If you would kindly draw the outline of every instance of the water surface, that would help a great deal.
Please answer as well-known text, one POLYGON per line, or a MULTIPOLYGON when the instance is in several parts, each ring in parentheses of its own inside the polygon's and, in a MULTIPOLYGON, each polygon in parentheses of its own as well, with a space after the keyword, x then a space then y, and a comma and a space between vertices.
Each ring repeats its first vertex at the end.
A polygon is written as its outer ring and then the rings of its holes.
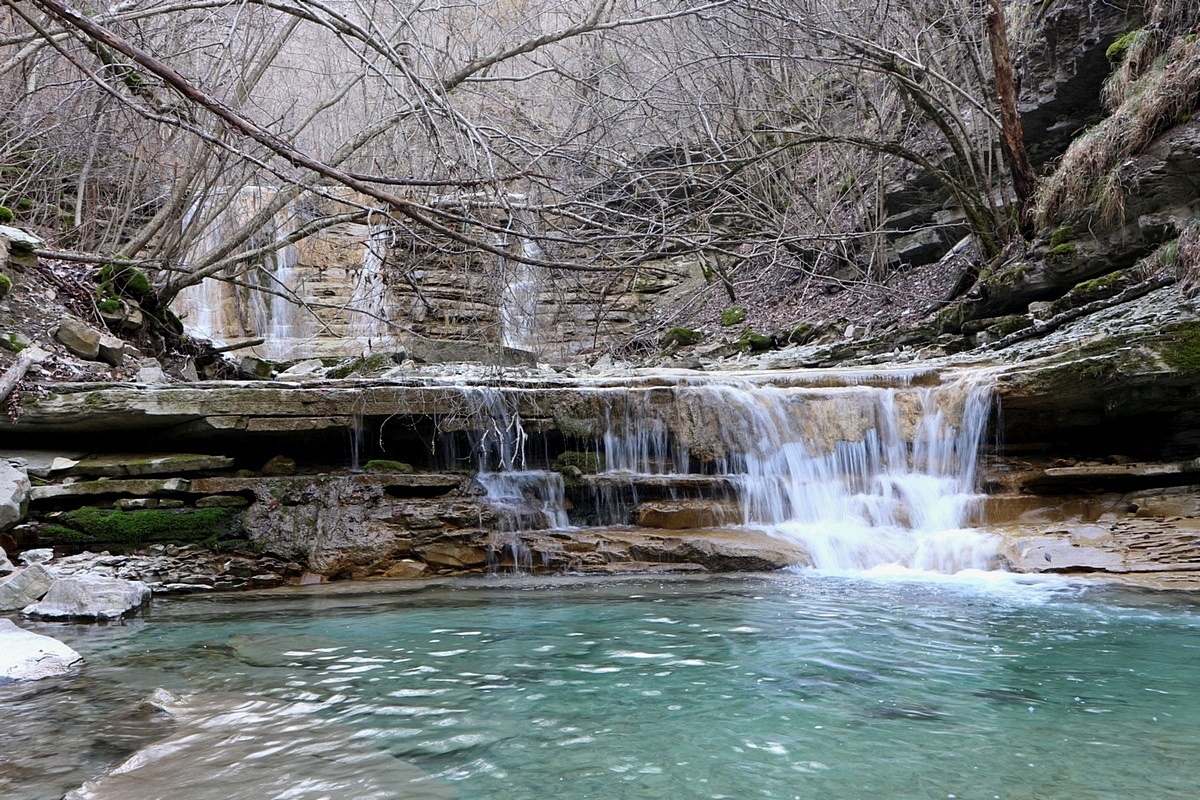
POLYGON ((1200 764, 1200 614, 1191 597, 1021 579, 997 581, 874 579, 807 574, 691 579, 465 581, 402 591, 394 584, 359 584, 342 591, 294 591, 158 600, 148 618, 109 628, 24 623, 62 639, 83 653, 88 663, 78 677, 0 688, 5 743, 0 759, 0 797, 52 799, 111 768, 140 748, 174 734, 198 744, 135 776, 148 797, 513 798, 1038 798, 1195 797, 1194 765, 1200 764), (158 686, 191 696, 191 723, 172 724, 135 704, 158 686), (308 770, 329 784, 285 792, 267 781, 308 770), (202 788, 218 772, 243 790, 215 795, 202 788))

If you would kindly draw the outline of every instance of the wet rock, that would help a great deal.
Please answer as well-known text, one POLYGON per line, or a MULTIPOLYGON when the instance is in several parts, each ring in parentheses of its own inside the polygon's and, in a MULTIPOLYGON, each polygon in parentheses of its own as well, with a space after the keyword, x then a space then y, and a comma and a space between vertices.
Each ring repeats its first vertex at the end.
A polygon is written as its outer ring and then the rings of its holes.
POLYGON ((713 527, 735 522, 735 510, 715 501, 654 501, 640 504, 635 513, 635 524, 640 527, 677 530, 682 530, 713 527))
POLYGON ((49 548, 38 548, 24 551, 20 557, 21 563, 25 566, 31 566, 35 564, 43 564, 48 563, 54 559, 54 551, 49 548))
POLYGON ((284 456, 280 455, 272 458, 264 464, 261 470, 265 476, 290 476, 295 474, 296 470, 296 464, 294 460, 284 456))
POLYGON ((144 583, 92 575, 77 576, 55 580, 41 601, 24 609, 23 614, 37 618, 60 619, 113 620, 132 614, 148 603, 151 595, 151 589, 144 583))
POLYGON ((390 566, 383 572, 382 577, 396 579, 404 579, 422 577, 430 574, 430 567, 426 564, 409 559, 403 559, 390 566))
POLYGON ((446 567, 456 569, 467 569, 485 566, 488 562, 487 550, 479 546, 459 543, 446 542, 434 544, 416 549, 416 551, 421 559, 433 568, 446 567))
POLYGON ((67 673, 82 660, 82 656, 67 645, 55 639, 20 628, 10 620, 0 618, 0 681, 16 681, 37 680, 67 673))
POLYGON ((100 350, 101 333, 93 329, 81 320, 75 317, 67 315, 60 320, 55 336, 71 353, 86 360, 97 360, 100 350))
POLYGON ((0 584, 0 612, 21 610, 41 599, 48 591, 55 580, 55 575, 41 564, 34 564, 13 574, 0 584))
POLYGON ((5 460, 0 460, 0 531, 8 530, 19 522, 24 516, 29 500, 31 485, 24 469, 16 467, 5 460))

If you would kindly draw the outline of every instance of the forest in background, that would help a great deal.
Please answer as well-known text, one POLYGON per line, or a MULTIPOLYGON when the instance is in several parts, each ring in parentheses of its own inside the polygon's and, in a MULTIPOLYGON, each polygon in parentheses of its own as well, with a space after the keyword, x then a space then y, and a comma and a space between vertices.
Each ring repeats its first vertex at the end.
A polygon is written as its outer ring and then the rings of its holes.
MULTIPOLYGON (((136 263, 154 282, 149 305, 165 305, 185 287, 211 276, 289 294, 255 276, 269 256, 285 246, 347 221, 368 221, 414 251, 491 254, 564 273, 610 271, 636 281, 638 265, 693 253, 733 301, 746 264, 788 275, 827 275, 846 285, 879 284, 919 261, 935 261, 969 233, 978 253, 951 293, 958 296, 1038 239, 1059 248, 1066 228, 1121 228, 1126 175, 1121 165, 1195 108, 1200 86, 1194 52, 1197 15, 1193 2, 1161 0, 1127 10, 1129 29, 1109 58, 1113 72, 1104 94, 1109 116, 1078 138, 1066 154, 1042 154, 1036 188, 1005 154, 1005 123, 986 19, 999 2, 803 0, 527 3, 506 1, 445 4, 289 0, 136 2, 68 8, 55 0, 5 1, 0 51, 0 191, 15 220, 86 263, 136 263), (244 187, 273 187, 271 200, 215 245, 204 236, 244 187), (908 220, 905 185, 937 196, 943 210, 908 220), (918 231, 929 244, 917 255, 897 251, 896 234, 918 231), (267 226, 283 210, 291 224, 267 226)), ((1007 3, 1005 26, 1019 59, 1052 3, 1007 3)), ((1167 232, 1175 247, 1163 260, 1188 260, 1195 236, 1186 229, 1167 232)), ((415 260, 390 264, 397 281, 421 266, 415 260)))

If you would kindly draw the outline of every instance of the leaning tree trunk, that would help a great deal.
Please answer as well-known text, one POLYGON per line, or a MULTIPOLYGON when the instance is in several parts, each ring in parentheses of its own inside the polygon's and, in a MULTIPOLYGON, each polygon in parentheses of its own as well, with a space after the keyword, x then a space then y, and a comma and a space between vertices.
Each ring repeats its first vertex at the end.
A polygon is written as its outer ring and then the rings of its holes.
POLYGON ((1032 206, 1035 189, 1035 176, 1025 145, 1022 122, 1017 106, 1017 93, 1011 55, 1008 43, 1004 13, 999 0, 988 0, 988 6, 985 12, 989 43, 993 61, 996 86, 1000 106, 1002 131, 1001 142, 1003 152, 1009 167, 1018 204, 1021 230, 1027 229, 1032 220, 1032 206))

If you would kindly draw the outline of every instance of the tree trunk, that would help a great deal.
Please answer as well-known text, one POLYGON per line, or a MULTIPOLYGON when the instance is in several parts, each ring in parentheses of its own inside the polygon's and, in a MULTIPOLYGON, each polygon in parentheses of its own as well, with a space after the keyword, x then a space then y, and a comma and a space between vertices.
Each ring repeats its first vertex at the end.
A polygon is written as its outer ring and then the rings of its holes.
POLYGON ((999 0, 988 0, 988 6, 985 12, 990 49, 992 54, 997 92, 1000 105, 1002 130, 1001 143, 1004 155, 1008 163, 1018 203, 1021 229, 1024 233, 1032 221, 1032 205, 1035 189, 1035 176, 1025 145, 1022 122, 1017 106, 1017 93, 1011 55, 1008 43, 1004 13, 999 0))

